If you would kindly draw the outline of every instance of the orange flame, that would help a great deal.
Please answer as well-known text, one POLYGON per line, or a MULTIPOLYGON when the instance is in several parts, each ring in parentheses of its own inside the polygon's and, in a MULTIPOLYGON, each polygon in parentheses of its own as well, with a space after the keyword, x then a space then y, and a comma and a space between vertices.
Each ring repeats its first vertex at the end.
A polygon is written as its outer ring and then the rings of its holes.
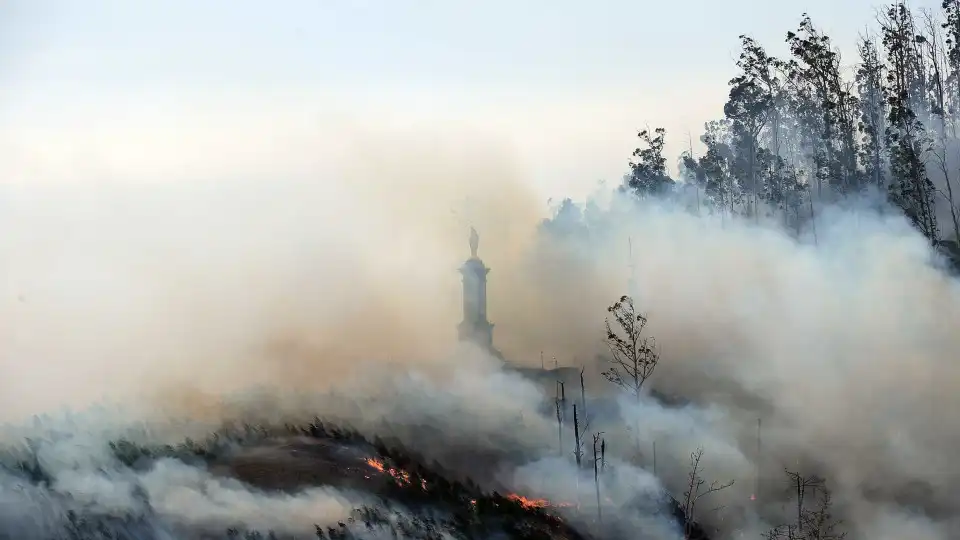
MULTIPOLYGON (((399 483, 404 484, 411 484, 411 478, 410 474, 402 470, 386 466, 382 460, 375 458, 370 458, 365 461, 372 468, 382 473, 387 473, 399 483)), ((426 491, 427 487, 426 481, 421 479, 421 486, 426 491)))
POLYGON ((575 505, 571 503, 553 503, 545 499, 531 499, 518 494, 508 494, 507 498, 520 504, 524 509, 534 509, 538 508, 541 509, 551 507, 572 507, 575 505))
MULTIPOLYGON (((381 473, 389 474, 392 477, 399 483, 409 485, 412 483, 410 474, 403 470, 387 466, 383 460, 376 458, 369 458, 365 460, 367 465, 381 473)), ((542 509, 550 507, 574 507, 574 503, 552 503, 545 499, 531 499, 518 494, 508 494, 507 498, 518 503, 525 509, 542 509)), ((426 480, 420 478, 420 486, 425 492, 428 487, 426 480)), ((473 498, 469 504, 476 505, 477 501, 473 498)))
POLYGON ((507 498, 518 503, 523 507, 527 509, 542 508, 549 506, 549 501, 542 499, 530 499, 521 495, 515 494, 509 494, 507 498))

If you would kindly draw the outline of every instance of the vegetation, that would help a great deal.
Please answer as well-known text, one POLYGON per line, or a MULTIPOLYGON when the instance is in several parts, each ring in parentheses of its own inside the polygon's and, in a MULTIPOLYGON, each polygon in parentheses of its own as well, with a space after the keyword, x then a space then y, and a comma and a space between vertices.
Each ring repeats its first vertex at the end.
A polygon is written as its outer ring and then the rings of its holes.
MULTIPOLYGON (((211 464, 225 457, 228 446, 247 445, 298 438, 326 443, 338 449, 352 448, 374 460, 383 468, 379 479, 388 481, 371 480, 365 490, 382 503, 355 508, 351 518, 334 526, 316 526, 316 538, 359 540, 393 535, 397 537, 430 540, 442 538, 486 538, 499 535, 510 538, 529 540, 559 538, 578 540, 583 537, 543 505, 526 502, 518 497, 485 491, 469 479, 457 479, 437 463, 428 463, 396 441, 368 440, 353 430, 324 425, 319 419, 306 426, 245 426, 215 433, 202 442, 187 441, 177 446, 146 446, 127 441, 116 441, 109 446, 120 463, 134 468, 145 467, 160 458, 174 459, 190 464, 211 464)), ((77 540, 139 538, 156 538, 154 515, 115 515, 87 508, 68 511, 62 537, 77 540)), ((295 537, 274 532, 251 531, 233 527, 218 535, 207 533, 200 538, 285 539, 295 537)), ((345 461, 336 464, 343 472, 357 464, 345 461)), ((49 484, 49 479, 38 473, 33 480, 38 484, 49 484)), ((287 489, 294 492, 297 486, 291 485, 287 489)), ((334 452, 338 456, 355 454, 334 452)))
POLYGON ((841 530, 842 523, 832 515, 832 496, 823 479, 812 475, 807 476, 788 470, 786 474, 788 479, 787 489, 795 495, 796 513, 796 522, 783 524, 774 528, 764 536, 769 540, 840 540, 846 537, 846 532, 841 530), (812 498, 815 504, 812 508, 806 504, 812 498))
MULTIPOLYGON (((615 327, 608 318, 605 322, 605 342, 611 355, 608 360, 609 368, 601 373, 607 380, 632 397, 636 404, 640 403, 644 385, 653 373, 659 361, 659 353, 653 338, 643 337, 643 333, 648 317, 636 311, 633 299, 628 296, 623 296, 607 309, 613 317, 615 327)), ((641 456, 639 430, 639 425, 633 425, 637 459, 641 456)))
POLYGON ((734 480, 724 483, 713 481, 708 485, 701 475, 703 471, 701 461, 704 452, 703 448, 699 448, 690 455, 690 470, 688 476, 689 481, 687 488, 683 494, 683 504, 682 509, 684 517, 684 532, 685 538, 700 538, 704 536, 702 531, 697 530, 696 519, 697 506, 701 499, 730 487, 734 484, 734 480))
MULTIPOLYGON (((740 36, 741 48, 721 119, 706 123, 701 139, 705 149, 696 156, 691 148, 681 156, 677 178, 671 177, 664 152, 667 134, 663 128, 642 130, 621 190, 640 199, 664 197, 687 203, 694 212, 776 222, 797 235, 809 230, 815 237, 818 214, 827 205, 861 203, 878 194, 960 270, 960 0, 943 0, 941 12, 912 12, 903 1, 883 8, 875 32, 859 39, 855 69, 845 74, 845 61, 830 39, 804 14, 795 30, 784 33, 789 56, 777 59, 750 36, 740 36)), ((216 462, 232 448, 295 436, 358 449, 391 471, 369 490, 382 504, 356 508, 351 518, 334 526, 316 526, 316 538, 355 539, 391 534, 395 537, 428 539, 501 537, 522 539, 581 538, 580 534, 547 509, 483 489, 410 452, 396 441, 368 440, 353 430, 329 426, 318 420, 306 426, 245 426, 224 430, 203 441, 187 440, 178 445, 146 446, 123 439, 109 445, 118 462, 134 470, 166 458, 204 467, 216 462)), ((648 318, 624 295, 609 307, 604 337, 609 353, 603 376, 638 405, 661 359, 655 339, 646 335, 648 318)), ((796 516, 766 533, 769 540, 843 539, 842 523, 833 516, 831 494, 824 479, 787 470, 787 483, 796 516)), ((580 404, 572 403, 573 455, 577 473, 589 474, 591 458, 596 500, 596 523, 604 522, 602 486, 607 450, 603 432, 591 430, 582 370, 580 404)), ((71 510, 66 513, 63 537, 75 539, 146 537, 152 525, 150 516, 116 516, 71 510)), ((705 537, 697 521, 703 514, 700 504, 735 483, 705 480, 702 463, 704 448, 691 453, 688 480, 682 495, 673 501, 685 538, 705 537)), ((39 486, 53 483, 39 462, 30 440, 25 448, 0 457, 4 469, 39 486)), ((568 404, 563 381, 558 381, 555 400, 559 455, 569 456, 563 436, 568 404)), ((219 538, 285 538, 277 534, 229 528, 219 538)), ((632 426, 639 456, 641 443, 639 425, 632 426)), ((579 211, 566 203, 560 213, 579 211)))
POLYGON ((628 296, 623 296, 607 310, 613 316, 616 327, 612 327, 609 318, 605 322, 606 335, 605 342, 610 353, 609 361, 610 367, 602 373, 606 379, 631 395, 636 402, 640 401, 644 385, 653 373, 659 361, 659 357, 654 338, 643 337, 643 331, 647 323, 647 316, 637 312, 632 298, 628 296))
POLYGON ((741 36, 741 49, 721 119, 707 123, 700 139, 706 149, 698 156, 690 149, 681 155, 678 179, 668 176, 664 154, 665 129, 643 130, 622 189, 642 199, 658 194, 683 200, 697 212, 710 212, 725 218, 734 214, 756 220, 776 220, 797 234, 809 229, 816 236, 816 218, 821 208, 879 194, 951 261, 960 266, 960 115, 960 5, 954 0, 943 0, 941 12, 912 12, 904 1, 885 6, 873 32, 860 37, 856 59, 843 58, 831 39, 805 14, 796 29, 784 34, 790 55, 781 59, 768 54, 763 46, 747 35, 741 36), (852 72, 843 66, 854 63, 852 72))

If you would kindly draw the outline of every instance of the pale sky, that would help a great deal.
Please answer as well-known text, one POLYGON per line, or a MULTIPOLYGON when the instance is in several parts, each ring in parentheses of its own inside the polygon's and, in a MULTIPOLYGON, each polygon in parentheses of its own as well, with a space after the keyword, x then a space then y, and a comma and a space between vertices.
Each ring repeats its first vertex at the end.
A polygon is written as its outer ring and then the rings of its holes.
MULTIPOLYGON (((114 177, 149 175, 183 176, 230 175, 224 156, 251 156, 265 144, 310 148, 323 124, 328 142, 336 140, 334 125, 452 123, 499 137, 510 143, 545 194, 555 196, 586 187, 598 179, 619 180, 635 142, 637 128, 666 126, 672 156, 686 147, 688 129, 696 139, 705 121, 719 117, 742 33, 750 34, 776 53, 784 53, 783 38, 805 11, 849 53, 858 34, 871 24, 879 3, 872 0, 685 0, 578 0, 389 1, 385 0, 0 0, 0 170, 5 180, 40 181, 107 171, 114 177)), ((914 6, 936 8, 940 0, 914 0, 914 6)))

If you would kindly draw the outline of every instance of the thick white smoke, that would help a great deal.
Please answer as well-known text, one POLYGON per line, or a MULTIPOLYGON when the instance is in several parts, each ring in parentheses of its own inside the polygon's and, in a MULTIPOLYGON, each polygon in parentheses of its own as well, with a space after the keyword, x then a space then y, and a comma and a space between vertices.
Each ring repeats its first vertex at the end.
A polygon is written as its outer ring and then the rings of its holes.
MULTIPOLYGON (((613 213, 571 224, 573 250, 611 270, 596 288, 579 286, 584 299, 594 297, 584 290, 605 290, 609 299, 628 280, 625 259, 628 238, 632 238, 639 307, 650 316, 649 332, 662 347, 662 362, 652 382, 662 392, 683 394, 702 406, 669 423, 675 433, 655 433, 662 417, 656 410, 638 410, 645 433, 665 446, 670 438, 698 439, 720 456, 712 472, 720 478, 752 479, 750 462, 759 459, 766 490, 779 496, 784 486, 772 483, 783 468, 814 470, 827 477, 858 536, 884 514, 883 507, 922 508, 930 530, 949 537, 958 502, 949 486, 956 481, 950 449, 960 442, 960 425, 949 412, 957 405, 955 352, 960 346, 955 326, 960 319, 960 284, 940 271, 927 244, 900 219, 863 210, 828 211, 817 220, 817 237, 797 241, 775 229, 746 222, 701 218, 669 208, 650 205, 637 211, 613 213), (721 413, 684 437, 682 427, 704 416, 704 410, 721 413), (763 417, 763 455, 754 452, 756 418, 763 417)), ((684 460, 684 454, 672 448, 665 460, 684 460)), ((678 469, 682 461, 663 466, 678 469)), ((746 495, 733 489, 729 495, 746 495)))
POLYGON ((70 522, 68 512, 86 519, 92 516, 109 516, 126 523, 126 532, 136 537, 136 526, 155 534, 180 530, 201 531, 222 535, 228 528, 303 535, 312 533, 316 525, 334 525, 347 519, 354 508, 370 503, 370 499, 361 494, 321 486, 290 495, 271 494, 258 491, 236 480, 212 475, 204 469, 167 458, 154 461, 146 470, 135 470, 122 465, 107 447, 105 440, 88 438, 81 432, 60 440, 32 440, 38 464, 49 480, 46 484, 34 484, 21 477, 4 473, 0 487, 0 497, 3 501, 0 517, 5 533, 18 533, 21 538, 57 537, 70 522))
MULTIPOLYGON (((667 409, 651 401, 621 408, 620 417, 598 419, 615 453, 632 458, 634 436, 625 427, 637 422, 645 446, 657 440, 657 474, 672 492, 682 491, 690 451, 703 445, 709 478, 738 480, 735 487, 717 496, 717 504, 742 505, 749 495, 758 456, 765 493, 779 492, 782 469, 804 467, 823 474, 835 491, 837 506, 859 537, 891 531, 892 521, 941 539, 951 536, 960 502, 950 488, 957 479, 951 451, 960 442, 955 351, 960 349, 958 283, 932 265, 929 247, 901 221, 863 210, 827 212, 817 220, 817 236, 797 241, 774 226, 696 216, 668 205, 637 208, 597 203, 539 226, 544 213, 510 152, 486 140, 418 133, 397 137, 361 138, 344 145, 334 166, 265 178, 158 184, 86 183, 0 184, 0 284, 0 410, 4 420, 20 423, 31 415, 106 401, 122 403, 127 419, 161 416, 158 411, 214 422, 248 405, 264 416, 329 414, 349 418, 371 431, 393 420, 395 432, 428 418, 461 444, 513 444, 543 458, 554 448, 555 425, 534 413, 539 391, 455 349, 460 292, 456 268, 467 255, 467 227, 474 224, 481 233, 480 255, 491 268, 489 307, 497 344, 510 360, 535 367, 541 353, 564 364, 587 364, 589 393, 605 388, 593 367, 602 345, 604 308, 627 291, 630 239, 640 307, 663 353, 651 387, 693 400, 687 409, 667 409), (345 410, 311 394, 328 391, 353 394, 354 406, 345 410), (763 418, 763 455, 754 454, 756 418, 763 418), (911 500, 896 499, 910 487, 911 500)), ((223 510, 218 498, 205 520, 223 510)))

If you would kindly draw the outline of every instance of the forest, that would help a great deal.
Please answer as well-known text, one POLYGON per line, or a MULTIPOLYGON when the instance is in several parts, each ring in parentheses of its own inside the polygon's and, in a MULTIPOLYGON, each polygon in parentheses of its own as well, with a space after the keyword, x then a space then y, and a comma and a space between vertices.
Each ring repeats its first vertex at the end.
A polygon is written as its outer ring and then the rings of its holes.
MULTIPOLYGON (((9 406, 21 407, 23 425, 0 422, 0 539, 233 539, 298 538, 360 539, 703 540, 712 538, 938 540, 960 537, 955 450, 960 443, 958 408, 960 283, 926 258, 937 251, 945 268, 960 270, 960 0, 945 0, 938 11, 911 10, 904 1, 880 8, 853 51, 841 51, 807 14, 785 35, 785 58, 767 54, 771 47, 744 34, 725 106, 673 167, 662 128, 641 130, 628 170, 608 207, 566 199, 550 218, 511 209, 509 184, 470 182, 490 191, 483 241, 497 354, 456 340, 466 235, 440 233, 427 204, 399 191, 400 167, 374 166, 381 188, 363 192, 362 204, 327 221, 323 211, 351 203, 277 174, 263 183, 151 191, 142 186, 99 200, 65 196, 65 204, 39 205, 56 197, 20 197, 20 215, 8 227, 5 261, 17 266, 16 296, 0 307, 8 314, 9 406), (101 399, 121 402, 54 412, 68 396, 77 406, 101 399), (78 210, 74 221, 48 220, 65 208, 78 210), (391 251, 397 229, 410 235, 391 251)), ((491 180, 482 159, 467 165, 491 180)), ((432 138, 426 154, 442 162, 432 138)), ((430 176, 420 162, 409 176, 430 176)))
POLYGON ((960 263, 960 144, 958 133, 960 98, 960 0, 944 0, 940 12, 912 11, 904 1, 880 9, 874 31, 859 36, 856 59, 845 58, 812 18, 804 14, 797 28, 784 34, 790 57, 777 59, 766 52, 765 46, 747 35, 740 36, 742 46, 721 118, 707 123, 701 138, 705 152, 685 151, 680 158, 678 179, 670 176, 664 151, 666 132, 661 128, 639 131, 640 147, 636 149, 623 187, 641 197, 668 195, 683 198, 694 210, 780 223, 790 231, 816 230, 816 218, 825 206, 887 201, 955 265, 960 263), (850 64, 855 66, 852 74, 844 73, 850 64))

